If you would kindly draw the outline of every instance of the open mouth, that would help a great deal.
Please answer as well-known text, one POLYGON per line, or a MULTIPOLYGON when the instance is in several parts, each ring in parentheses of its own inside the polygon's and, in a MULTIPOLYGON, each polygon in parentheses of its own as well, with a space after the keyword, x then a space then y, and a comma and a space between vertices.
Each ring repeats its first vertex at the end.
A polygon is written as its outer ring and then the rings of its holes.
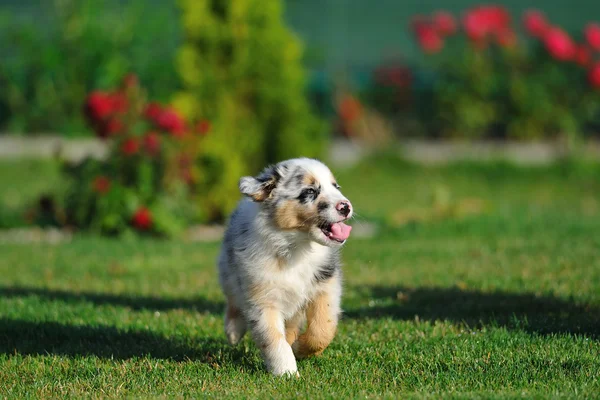
POLYGON ((329 239, 337 242, 342 243, 346 241, 350 234, 352 227, 341 222, 329 223, 327 222, 319 226, 324 235, 329 239))

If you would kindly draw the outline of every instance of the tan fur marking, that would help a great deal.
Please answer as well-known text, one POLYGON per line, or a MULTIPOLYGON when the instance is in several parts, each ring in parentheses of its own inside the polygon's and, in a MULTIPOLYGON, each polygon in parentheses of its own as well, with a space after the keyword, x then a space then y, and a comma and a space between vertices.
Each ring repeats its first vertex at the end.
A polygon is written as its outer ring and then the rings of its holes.
POLYGON ((271 288, 269 285, 263 284, 254 284, 249 286, 249 295, 251 299, 255 304, 260 304, 261 306, 265 306, 268 304, 265 304, 267 295, 271 288))
POLYGON ((273 308, 265 310, 267 325, 267 329, 265 332, 265 337, 266 341, 265 345, 267 346, 275 343, 283 336, 277 327, 278 314, 273 308))
POLYGON ((287 259, 283 257, 278 256, 276 257, 277 263, 277 265, 279 269, 283 269, 287 264, 287 259))
POLYGON ((332 318, 329 301, 329 297, 327 293, 322 293, 315 298, 308 306, 306 314, 307 316, 307 327, 305 332, 299 336, 294 348, 295 355, 299 358, 308 357, 314 355, 320 355, 333 339, 337 329, 337 320, 332 318))
POLYGON ((314 175, 310 174, 305 174, 302 181, 303 185, 312 186, 310 185, 315 185, 317 182, 316 176, 315 178, 314 175))
POLYGON ((284 201, 283 204, 277 208, 275 215, 275 222, 280 229, 289 230, 296 229, 304 231, 310 230, 311 222, 318 216, 316 206, 308 206, 299 204, 296 200, 284 201))
POLYGON ((286 341, 291 345, 297 340, 299 332, 300 325, 304 312, 302 311, 295 316, 289 320, 285 322, 286 341))

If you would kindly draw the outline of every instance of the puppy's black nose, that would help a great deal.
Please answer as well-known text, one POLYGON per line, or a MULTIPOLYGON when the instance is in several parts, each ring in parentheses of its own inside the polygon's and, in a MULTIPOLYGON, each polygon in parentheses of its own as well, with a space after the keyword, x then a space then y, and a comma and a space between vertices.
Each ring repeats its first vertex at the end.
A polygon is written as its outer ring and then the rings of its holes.
POLYGON ((336 205, 336 209, 341 216, 347 217, 349 214, 351 210, 351 205, 349 202, 345 201, 341 201, 336 205))

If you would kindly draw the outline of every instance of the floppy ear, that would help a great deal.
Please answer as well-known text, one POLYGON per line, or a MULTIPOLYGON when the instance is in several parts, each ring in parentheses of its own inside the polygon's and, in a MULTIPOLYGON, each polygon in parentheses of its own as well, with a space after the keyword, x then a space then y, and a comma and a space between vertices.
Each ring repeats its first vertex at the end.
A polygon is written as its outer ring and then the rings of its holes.
POLYGON ((276 186, 281 177, 281 175, 276 166, 269 166, 256 177, 251 177, 249 176, 241 178, 239 182, 239 189, 241 193, 251 198, 256 202, 260 202, 264 201, 270 197, 272 191, 276 186))

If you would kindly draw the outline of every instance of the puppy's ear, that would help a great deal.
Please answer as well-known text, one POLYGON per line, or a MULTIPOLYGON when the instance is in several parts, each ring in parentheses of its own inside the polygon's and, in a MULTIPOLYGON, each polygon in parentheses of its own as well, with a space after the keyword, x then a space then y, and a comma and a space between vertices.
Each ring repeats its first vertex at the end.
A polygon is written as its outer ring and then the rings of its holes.
POLYGON ((256 177, 251 177, 249 176, 241 178, 239 182, 239 189, 241 193, 251 198, 256 202, 262 202, 269 198, 273 190, 281 178, 281 173, 282 169, 278 166, 269 166, 256 177))

